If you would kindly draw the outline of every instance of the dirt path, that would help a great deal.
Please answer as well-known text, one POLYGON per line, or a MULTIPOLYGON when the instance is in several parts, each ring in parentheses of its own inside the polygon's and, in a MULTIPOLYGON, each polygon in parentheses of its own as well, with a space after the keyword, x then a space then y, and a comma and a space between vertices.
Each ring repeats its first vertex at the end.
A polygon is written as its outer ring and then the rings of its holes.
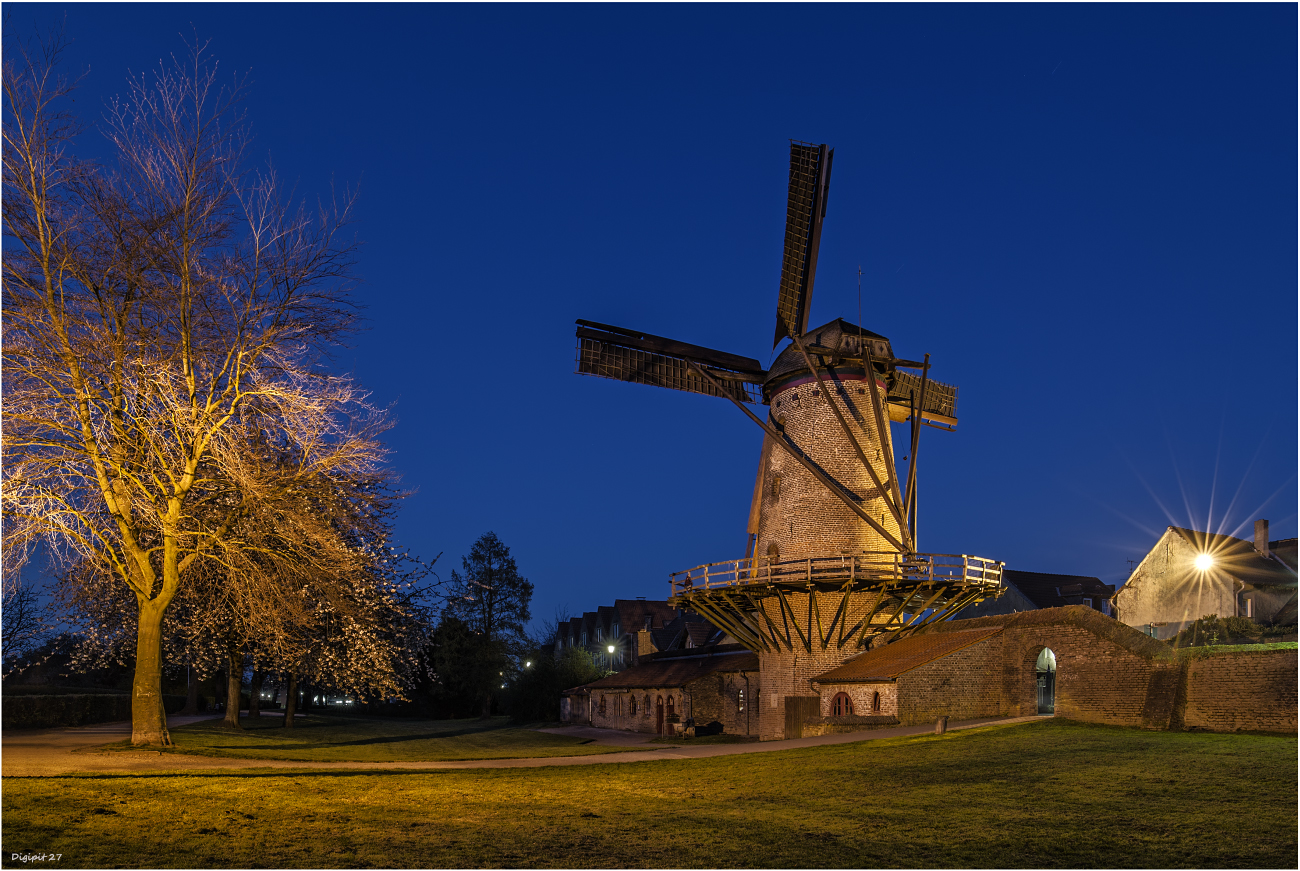
MULTIPOLYGON (((491 768, 525 768, 622 763, 672 759, 695 759, 840 744, 932 733, 934 726, 908 726, 854 733, 756 743, 692 745, 647 745, 651 736, 589 727, 556 727, 540 731, 591 739, 600 744, 633 748, 625 752, 586 756, 416 762, 313 762, 203 757, 153 751, 94 751, 94 747, 130 737, 130 723, 110 723, 77 728, 9 732, 3 735, 2 773, 4 777, 58 776, 75 773, 110 774, 289 769, 323 771, 350 770, 444 770, 491 768)), ((1002 719, 986 719, 949 723, 949 731, 996 725, 1009 725, 1039 720, 1041 716, 1002 719)), ((170 728, 214 717, 169 717, 170 728)))

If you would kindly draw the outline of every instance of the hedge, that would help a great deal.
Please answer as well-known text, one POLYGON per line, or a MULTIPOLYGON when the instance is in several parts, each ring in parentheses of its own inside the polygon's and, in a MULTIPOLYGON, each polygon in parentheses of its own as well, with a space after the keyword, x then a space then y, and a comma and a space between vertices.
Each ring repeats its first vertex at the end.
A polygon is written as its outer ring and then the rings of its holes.
MULTIPOLYGON (((96 723, 131 720, 131 696, 127 694, 106 694, 80 693, 60 695, 4 695, 2 702, 2 728, 44 728, 78 726, 96 723)), ((179 695, 163 695, 164 706, 168 714, 175 713, 185 706, 186 697, 179 695)))

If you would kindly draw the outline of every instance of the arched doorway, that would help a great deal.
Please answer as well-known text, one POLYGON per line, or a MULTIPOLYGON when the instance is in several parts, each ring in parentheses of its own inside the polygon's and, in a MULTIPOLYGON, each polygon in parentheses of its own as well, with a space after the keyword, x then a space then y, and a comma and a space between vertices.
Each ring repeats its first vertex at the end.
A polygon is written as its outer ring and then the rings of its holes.
POLYGON ((1042 714, 1054 714, 1055 702, 1055 688, 1057 667, 1055 653, 1049 648, 1045 648, 1040 652, 1035 665, 1035 672, 1037 696, 1037 713, 1042 714))
POLYGON ((662 736, 664 724, 664 701, 662 696, 658 696, 656 700, 656 733, 662 736))

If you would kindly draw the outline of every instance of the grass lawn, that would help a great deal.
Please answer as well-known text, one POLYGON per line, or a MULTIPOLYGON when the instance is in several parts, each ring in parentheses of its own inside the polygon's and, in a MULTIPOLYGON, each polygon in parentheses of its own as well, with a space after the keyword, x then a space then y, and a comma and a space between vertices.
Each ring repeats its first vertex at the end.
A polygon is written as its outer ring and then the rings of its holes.
MULTIPOLYGON (((337 761, 366 762, 470 760, 585 755, 623 751, 627 748, 595 745, 575 737, 544 733, 509 725, 506 718, 433 721, 353 717, 314 714, 306 719, 295 718, 294 728, 285 730, 279 717, 242 718, 243 731, 226 729, 219 720, 202 721, 171 730, 175 754, 310 762, 337 761)), ((133 751, 128 740, 105 746, 110 750, 133 751)))
POLYGON ((795 750, 703 759, 547 768, 327 774, 291 771, 5 779, 3 799, 4 866, 26 850, 62 853, 60 865, 75 867, 867 867, 1297 867, 1297 742, 1294 737, 1149 732, 1048 720, 1021 725, 795 750))

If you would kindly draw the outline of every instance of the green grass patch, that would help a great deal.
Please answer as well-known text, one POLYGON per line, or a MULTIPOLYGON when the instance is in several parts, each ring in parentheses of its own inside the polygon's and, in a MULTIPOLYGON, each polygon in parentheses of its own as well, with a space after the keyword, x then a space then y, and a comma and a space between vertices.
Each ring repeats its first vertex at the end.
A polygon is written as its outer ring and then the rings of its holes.
POLYGON ((72 867, 604 867, 608 868, 1071 867, 1297 867, 1297 740, 1292 736, 1163 733, 1044 720, 1021 725, 706 759, 544 768, 351 773, 259 772, 4 779, 4 866, 26 850, 62 853, 60 865, 72 867))
MULTIPOLYGON (((167 752, 200 756, 314 762, 369 762, 436 761, 586 755, 623 751, 627 748, 596 745, 576 737, 539 732, 509 724, 505 717, 443 721, 350 717, 314 714, 306 718, 296 718, 292 729, 284 729, 282 717, 242 718, 243 730, 228 729, 218 720, 206 720, 170 730, 175 747, 167 752)), ((133 751, 128 740, 93 749, 133 751)))
POLYGON ((1202 659, 1227 654, 1235 654, 1244 653, 1251 654, 1279 650, 1299 650, 1300 646, 1297 642, 1265 642, 1257 643, 1226 645, 1207 645, 1177 649, 1178 656, 1189 659, 1202 659))

